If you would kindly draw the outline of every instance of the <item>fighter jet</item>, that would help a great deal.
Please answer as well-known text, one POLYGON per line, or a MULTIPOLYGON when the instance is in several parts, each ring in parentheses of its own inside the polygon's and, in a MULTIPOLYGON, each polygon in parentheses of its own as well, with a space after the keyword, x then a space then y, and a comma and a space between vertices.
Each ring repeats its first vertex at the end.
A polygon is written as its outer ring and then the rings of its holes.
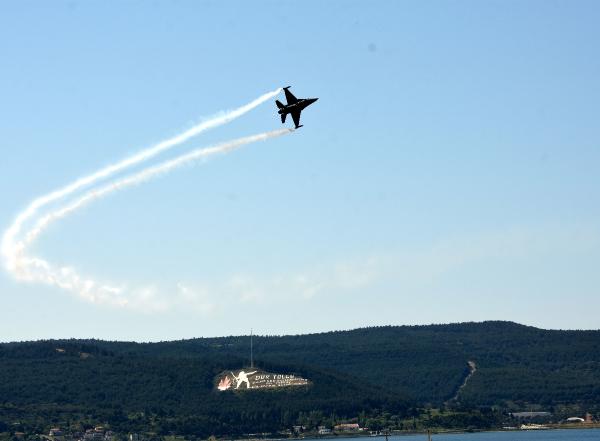
POLYGON ((289 86, 284 88, 287 104, 286 106, 278 100, 276 100, 276 104, 278 108, 278 112, 281 116, 281 122, 285 123, 286 118, 287 114, 291 114, 293 120, 295 125, 295 130, 303 126, 299 124, 300 120, 300 115, 303 109, 318 100, 318 98, 297 99, 288 89, 292 86, 289 86))

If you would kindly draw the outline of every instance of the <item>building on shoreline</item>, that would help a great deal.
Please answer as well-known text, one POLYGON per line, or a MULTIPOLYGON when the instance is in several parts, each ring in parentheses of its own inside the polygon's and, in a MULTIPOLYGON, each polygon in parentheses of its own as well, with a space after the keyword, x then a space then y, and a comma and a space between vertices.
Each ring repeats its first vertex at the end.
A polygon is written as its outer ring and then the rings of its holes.
POLYGON ((357 432, 362 430, 359 425, 358 423, 346 423, 344 424, 339 424, 334 426, 334 430, 340 432, 357 432))

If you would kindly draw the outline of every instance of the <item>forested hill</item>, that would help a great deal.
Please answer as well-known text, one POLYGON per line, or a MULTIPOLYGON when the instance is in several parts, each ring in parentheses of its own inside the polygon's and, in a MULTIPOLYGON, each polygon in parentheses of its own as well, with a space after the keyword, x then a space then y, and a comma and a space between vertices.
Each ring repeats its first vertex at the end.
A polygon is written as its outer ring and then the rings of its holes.
POLYGON ((318 411, 324 414, 350 417, 362 411, 402 414, 415 406, 459 404, 463 406, 514 405, 577 403, 597 403, 600 399, 600 331, 564 331, 544 330, 508 322, 485 322, 424 326, 378 327, 306 335, 254 337, 254 352, 257 365, 271 372, 299 374, 311 380, 312 386, 268 392, 220 393, 214 391, 214 378, 220 372, 249 365, 249 336, 196 339, 155 343, 112 342, 93 340, 61 340, 0 344, 0 401, 13 412, 33 412, 36 406, 78 412, 108 412, 113 419, 134 412, 186 416, 205 419, 203 423, 219 433, 254 432, 290 426, 302 412, 318 411), (477 368, 465 382, 470 371, 468 361, 477 368))

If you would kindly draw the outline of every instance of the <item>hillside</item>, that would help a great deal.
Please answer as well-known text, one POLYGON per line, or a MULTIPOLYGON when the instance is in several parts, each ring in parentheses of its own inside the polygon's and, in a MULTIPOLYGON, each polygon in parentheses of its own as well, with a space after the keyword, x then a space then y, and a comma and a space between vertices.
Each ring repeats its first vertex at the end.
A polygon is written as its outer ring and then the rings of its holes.
POLYGON ((150 426, 160 433, 228 434, 275 431, 312 419, 333 421, 364 415, 390 414, 402 417, 413 413, 415 407, 448 405, 456 407, 555 405, 563 403, 597 403, 600 398, 600 331, 548 331, 506 322, 484 322, 443 325, 369 328, 307 335, 254 337, 255 357, 260 368, 277 373, 295 373, 311 380, 311 386, 269 391, 217 392, 214 388, 214 377, 222 371, 247 366, 249 337, 226 337, 143 344, 89 340, 63 340, 0 344, 0 425, 27 419, 29 426, 42 425, 49 421, 102 421, 127 431, 150 426), (476 366, 476 371, 465 381, 470 371, 468 361, 476 366))

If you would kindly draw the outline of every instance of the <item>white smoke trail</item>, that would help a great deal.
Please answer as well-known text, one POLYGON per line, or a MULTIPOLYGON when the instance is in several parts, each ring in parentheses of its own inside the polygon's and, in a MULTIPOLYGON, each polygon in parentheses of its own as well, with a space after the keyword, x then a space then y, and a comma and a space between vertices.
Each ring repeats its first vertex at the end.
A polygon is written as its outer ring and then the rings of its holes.
POLYGON ((144 182, 158 175, 167 173, 178 167, 195 160, 217 154, 230 152, 247 144, 281 136, 291 133, 295 130, 287 128, 249 136, 226 142, 217 145, 195 150, 157 165, 149 167, 139 172, 108 184, 103 187, 91 190, 71 203, 40 218, 34 227, 26 235, 23 243, 25 247, 31 244, 52 222, 60 219, 93 201, 121 189, 144 182))
POLYGON ((139 290, 127 295, 122 287, 116 287, 98 283, 92 279, 82 277, 73 268, 67 267, 56 268, 48 262, 38 257, 29 257, 25 255, 26 248, 53 222, 58 220, 96 200, 111 193, 146 181, 159 175, 167 173, 178 167, 196 160, 218 154, 228 153, 247 144, 289 134, 294 129, 283 129, 245 137, 206 148, 198 149, 157 165, 149 167, 139 172, 118 180, 96 189, 92 189, 69 204, 50 213, 39 219, 35 225, 25 236, 24 240, 15 244, 13 259, 14 264, 13 272, 18 279, 30 281, 38 281, 74 292, 90 302, 107 304, 117 306, 131 306, 137 308, 163 309, 167 305, 164 301, 157 298, 150 290, 139 290))
POLYGON ((162 152, 174 147, 207 130, 227 123, 241 116, 280 93, 282 89, 278 89, 265 94, 245 105, 202 122, 182 133, 111 165, 105 167, 89 175, 85 176, 62 188, 34 200, 23 212, 19 214, 11 225, 4 233, 1 247, 7 269, 12 272, 16 270, 14 257, 19 251, 16 239, 23 227, 24 223, 33 217, 39 209, 48 204, 64 197, 84 187, 92 184, 111 175, 155 156, 162 152))

